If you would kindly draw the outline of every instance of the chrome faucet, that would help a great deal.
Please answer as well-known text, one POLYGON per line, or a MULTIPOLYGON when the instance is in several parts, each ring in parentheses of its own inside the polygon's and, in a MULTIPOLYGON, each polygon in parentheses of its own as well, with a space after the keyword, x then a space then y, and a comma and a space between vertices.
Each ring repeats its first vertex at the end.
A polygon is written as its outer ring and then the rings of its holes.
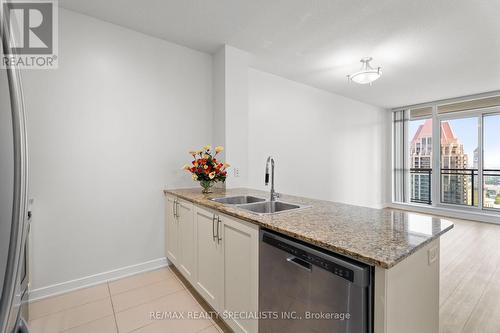
POLYGON ((279 193, 276 193, 274 187, 274 169, 275 163, 273 157, 269 156, 267 159, 266 163, 265 180, 266 187, 269 183, 269 164, 271 164, 271 181, 270 198, 270 202, 275 201, 278 197, 279 199, 279 193))

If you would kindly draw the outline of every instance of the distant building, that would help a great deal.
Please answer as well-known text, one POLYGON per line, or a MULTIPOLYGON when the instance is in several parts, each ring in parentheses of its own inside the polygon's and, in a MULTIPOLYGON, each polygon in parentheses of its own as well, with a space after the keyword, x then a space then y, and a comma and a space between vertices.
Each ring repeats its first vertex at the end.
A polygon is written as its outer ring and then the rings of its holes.
MULTIPOLYGON (((441 122, 441 166, 442 170, 441 189, 441 201, 445 203, 470 205, 471 192, 470 183, 470 177, 458 170, 468 169, 468 156, 464 151, 463 145, 457 138, 448 122, 441 122)), ((411 142, 410 149, 410 168, 414 170, 410 172, 411 178, 411 200, 415 202, 430 202, 431 194, 431 181, 432 157, 432 120, 428 119, 424 124, 419 126, 411 142)))
POLYGON ((478 169, 479 167, 479 148, 475 148, 473 152, 473 169, 478 169))
POLYGON ((414 137, 411 142, 410 149, 410 169, 425 169, 418 171, 414 170, 410 172, 411 177, 410 192, 411 190, 410 197, 412 202, 431 203, 431 181, 432 159, 432 120, 427 120, 423 125, 419 126, 414 137))

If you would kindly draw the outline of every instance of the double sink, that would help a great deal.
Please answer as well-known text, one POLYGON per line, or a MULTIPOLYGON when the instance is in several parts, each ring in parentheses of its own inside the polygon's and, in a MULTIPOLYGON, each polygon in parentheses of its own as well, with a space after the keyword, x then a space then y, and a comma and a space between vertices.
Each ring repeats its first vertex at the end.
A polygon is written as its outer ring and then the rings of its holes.
POLYGON ((238 208, 255 214, 264 215, 275 214, 310 207, 307 206, 283 202, 281 201, 267 201, 263 198, 247 195, 242 195, 238 196, 234 196, 215 198, 211 200, 216 202, 229 205, 233 205, 238 208))

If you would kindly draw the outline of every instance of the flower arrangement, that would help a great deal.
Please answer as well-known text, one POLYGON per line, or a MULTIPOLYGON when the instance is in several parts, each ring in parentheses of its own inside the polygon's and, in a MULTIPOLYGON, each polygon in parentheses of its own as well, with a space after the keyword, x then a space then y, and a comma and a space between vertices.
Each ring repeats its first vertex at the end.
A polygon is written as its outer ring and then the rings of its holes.
POLYGON ((212 152, 212 148, 210 145, 206 145, 200 150, 188 152, 193 158, 192 164, 186 164, 183 169, 190 172, 194 181, 199 181, 201 186, 203 187, 203 193, 209 193, 212 186, 218 181, 225 182, 227 175, 227 170, 230 166, 229 164, 217 161, 216 156, 225 149, 221 146, 215 147, 215 153, 212 152))

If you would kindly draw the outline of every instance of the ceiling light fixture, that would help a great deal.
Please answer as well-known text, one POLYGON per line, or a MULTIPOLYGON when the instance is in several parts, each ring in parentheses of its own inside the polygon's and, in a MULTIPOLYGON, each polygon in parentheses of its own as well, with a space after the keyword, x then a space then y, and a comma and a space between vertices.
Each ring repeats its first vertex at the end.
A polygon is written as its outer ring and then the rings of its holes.
POLYGON ((369 63, 372 59, 371 57, 365 57, 359 61, 363 64, 361 70, 353 74, 347 76, 349 82, 353 81, 359 84, 369 84, 371 85, 373 81, 377 80, 381 76, 382 72, 381 71, 381 67, 377 67, 376 69, 372 68, 369 63))

